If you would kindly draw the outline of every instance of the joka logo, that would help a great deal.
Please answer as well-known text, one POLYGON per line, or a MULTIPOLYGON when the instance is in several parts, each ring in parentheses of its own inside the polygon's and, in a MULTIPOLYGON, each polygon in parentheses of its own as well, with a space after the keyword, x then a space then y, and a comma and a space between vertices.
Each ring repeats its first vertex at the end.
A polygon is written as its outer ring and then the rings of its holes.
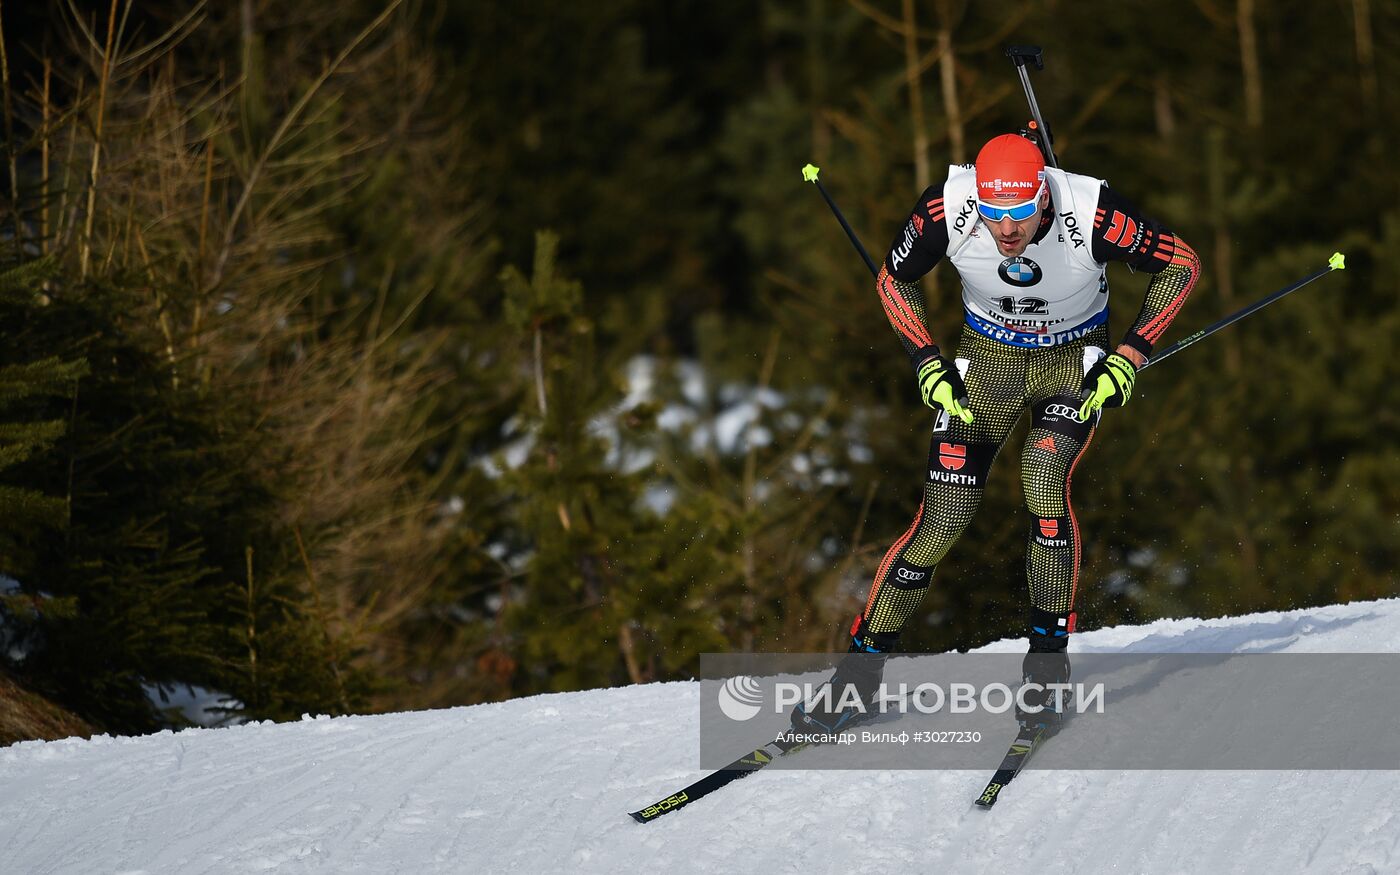
POLYGON ((1059 525, 1057 520, 1053 519, 1046 519, 1042 518, 1039 522, 1039 527, 1043 536, 1047 538, 1053 538, 1057 536, 1059 531, 1059 525))
POLYGON ((998 273, 1005 283, 1018 287, 1027 287, 1032 286, 1040 282, 1044 273, 1038 264, 1024 257, 1013 257, 1003 261, 998 269, 998 273))
POLYGON ((753 677, 739 676, 725 680, 718 693, 718 700, 722 713, 731 720, 744 721, 751 719, 759 713, 762 699, 762 692, 758 682, 753 677))
POLYGON ((966 465, 966 447, 962 445, 940 442, 938 454, 939 461, 943 468, 950 471, 959 471, 966 465))
POLYGON ((1074 216, 1067 213, 1064 217, 1064 221, 1066 229, 1069 233, 1072 244, 1075 248, 1081 248, 1085 246, 1084 240, 1077 221, 1074 216))
POLYGON ((962 206, 954 223, 954 230, 957 232, 962 232, 967 223, 968 219, 973 215, 976 205, 975 199, 969 197, 962 206))

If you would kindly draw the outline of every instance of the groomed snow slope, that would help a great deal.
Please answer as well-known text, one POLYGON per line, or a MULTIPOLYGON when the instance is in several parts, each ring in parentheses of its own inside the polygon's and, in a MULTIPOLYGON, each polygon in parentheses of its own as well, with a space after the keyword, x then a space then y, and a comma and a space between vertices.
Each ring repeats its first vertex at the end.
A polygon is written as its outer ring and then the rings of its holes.
MULTIPOLYGON (((545 696, 450 710, 166 733, 146 737, 22 743, 0 751, 0 872, 10 875, 49 873, 544 873, 548 872, 955 873, 1400 872, 1400 772, 1026 772, 989 813, 970 806, 991 770, 943 772, 765 771, 645 827, 625 814, 699 777, 695 716, 700 685, 686 682, 545 696), (1059 800, 1049 817, 1045 799, 1059 800)), ((1400 599, 1208 621, 1178 620, 1078 634, 1074 650, 1149 652, 1400 652, 1400 599)), ((987 650, 1020 650, 1020 642, 1003 642, 987 650)))

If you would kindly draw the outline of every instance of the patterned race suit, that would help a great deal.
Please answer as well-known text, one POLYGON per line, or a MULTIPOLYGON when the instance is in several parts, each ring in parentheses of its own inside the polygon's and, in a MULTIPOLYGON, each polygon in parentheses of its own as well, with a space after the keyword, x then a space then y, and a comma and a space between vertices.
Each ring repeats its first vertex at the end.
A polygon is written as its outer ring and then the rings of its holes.
POLYGON ((925 190, 885 259, 876 283, 880 300, 914 367, 940 352, 927 327, 923 295, 915 282, 947 256, 961 277, 965 320, 955 359, 968 390, 974 423, 939 414, 931 440, 923 501, 909 529, 887 550, 873 582, 865 608, 852 627, 856 649, 887 650, 930 587, 933 571, 971 520, 980 502, 991 464, 1025 409, 1031 410, 1031 428, 1021 452, 1025 502, 1029 513, 1026 562, 1032 618, 1058 620, 1062 631, 1070 632, 1080 565, 1081 534, 1070 503, 1071 477, 1093 435, 1098 418, 1078 419, 1080 381, 1109 345, 1106 263, 1115 260, 1153 275, 1142 307, 1118 350, 1138 361, 1148 356, 1186 300, 1201 269, 1194 251, 1170 231, 1149 219, 1100 180, 1049 168, 1044 171, 1052 200, 1033 239, 1020 258, 1002 257, 987 227, 978 219, 973 168, 952 166, 947 181, 925 190))

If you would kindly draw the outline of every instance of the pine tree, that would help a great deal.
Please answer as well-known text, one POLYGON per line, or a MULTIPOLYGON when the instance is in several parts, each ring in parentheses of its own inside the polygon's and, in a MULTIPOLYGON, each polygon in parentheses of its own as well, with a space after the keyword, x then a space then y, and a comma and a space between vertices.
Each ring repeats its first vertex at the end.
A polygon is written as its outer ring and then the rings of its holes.
MULTIPOLYGON (((27 580, 39 571, 35 546, 48 537, 64 535, 68 526, 68 496, 36 488, 27 476, 31 461, 49 456, 67 429, 67 420, 58 415, 77 391, 78 382, 88 371, 85 360, 64 360, 56 356, 25 362, 13 361, 19 348, 6 342, 0 372, 0 576, 17 582, 27 580)), ((5 651, 26 653, 36 644, 37 623, 41 617, 71 617, 77 606, 72 598, 58 598, 22 584, 17 588, 0 581, 0 640, 6 644, 5 651)), ((0 325, 21 324, 51 302, 42 289, 57 276, 56 262, 46 258, 7 267, 0 275, 0 325)))

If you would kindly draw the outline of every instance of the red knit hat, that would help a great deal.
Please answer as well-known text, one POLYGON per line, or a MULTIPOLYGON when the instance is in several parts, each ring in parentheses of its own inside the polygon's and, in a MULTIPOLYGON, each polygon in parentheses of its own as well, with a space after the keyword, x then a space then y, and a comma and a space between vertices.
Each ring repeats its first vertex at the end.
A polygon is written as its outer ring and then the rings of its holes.
POLYGON ((984 202, 1004 205, 1022 203, 1037 196, 1045 180, 1045 162, 1039 148, 1026 138, 1013 134, 1004 134, 991 139, 979 152, 975 161, 976 169, 977 197, 984 202))

